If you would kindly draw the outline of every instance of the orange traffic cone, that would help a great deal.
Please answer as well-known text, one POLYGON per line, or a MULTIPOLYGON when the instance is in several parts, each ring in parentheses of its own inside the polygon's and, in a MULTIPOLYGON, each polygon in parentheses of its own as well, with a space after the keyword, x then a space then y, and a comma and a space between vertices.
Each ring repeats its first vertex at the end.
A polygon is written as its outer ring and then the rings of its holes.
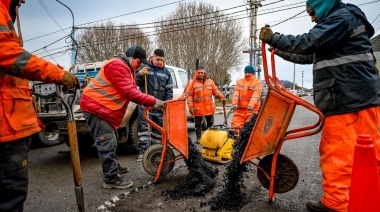
POLYGON ((349 201, 348 212, 361 212, 380 211, 380 183, 378 166, 373 143, 371 137, 368 135, 359 135, 355 148, 351 180, 351 184, 349 201))

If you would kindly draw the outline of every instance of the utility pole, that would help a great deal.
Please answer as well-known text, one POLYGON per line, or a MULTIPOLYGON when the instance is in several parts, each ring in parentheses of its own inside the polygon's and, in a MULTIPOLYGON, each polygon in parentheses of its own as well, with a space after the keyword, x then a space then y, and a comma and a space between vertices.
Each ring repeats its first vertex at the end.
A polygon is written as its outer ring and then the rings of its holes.
POLYGON ((304 76, 304 71, 302 71, 302 88, 301 88, 303 92, 303 88, 304 76))
POLYGON ((249 64, 253 66, 255 69, 257 73, 257 78, 260 79, 260 67, 257 66, 262 63, 259 61, 261 57, 257 57, 258 55, 262 55, 260 53, 261 49, 257 47, 256 39, 257 39, 256 33, 257 31, 257 11, 259 6, 261 6, 260 0, 248 0, 247 3, 249 4, 250 8, 250 14, 251 18, 250 23, 250 37, 249 42, 250 48, 247 52, 247 50, 243 51, 243 53, 248 53, 250 54, 249 59, 250 60, 249 64))
POLYGON ((295 77, 296 69, 296 65, 294 62, 294 68, 293 81, 293 90, 295 90, 295 77))
POLYGON ((250 61, 250 65, 254 66, 254 61, 255 63, 254 56, 255 41, 256 27, 255 22, 256 16, 255 18, 254 3, 257 1, 255 0, 249 0, 250 8, 251 23, 250 28, 250 61))
POLYGON ((61 2, 62 1, 56 0, 57 2, 61 4, 69 10, 72 16, 72 29, 71 33, 72 45, 72 49, 71 62, 72 68, 76 63, 76 56, 77 52, 75 51, 77 51, 76 46, 77 45, 76 42, 75 28, 74 21, 74 16, 72 10, 66 5, 61 2))

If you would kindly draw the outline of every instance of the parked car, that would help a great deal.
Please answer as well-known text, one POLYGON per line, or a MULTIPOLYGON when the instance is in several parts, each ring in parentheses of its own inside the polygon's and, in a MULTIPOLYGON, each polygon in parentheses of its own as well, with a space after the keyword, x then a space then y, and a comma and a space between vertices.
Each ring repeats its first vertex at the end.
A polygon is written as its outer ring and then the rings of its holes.
MULTIPOLYGON (((59 99, 52 100, 53 104, 57 104, 57 110, 48 110, 52 105, 48 101, 41 98, 36 98, 35 100, 38 116, 46 127, 39 133, 50 134, 57 134, 61 135, 65 138, 66 144, 68 144, 67 127, 66 121, 67 117, 66 112, 62 106, 59 99)), ((137 104, 130 102, 119 129, 118 130, 119 137, 118 144, 126 144, 127 147, 133 150, 138 141, 138 137, 137 135, 139 124, 137 116, 137 104)), ((94 141, 89 139, 81 139, 82 135, 89 134, 89 130, 85 122, 85 119, 79 105, 79 99, 76 100, 78 101, 73 104, 73 110, 77 128, 78 138, 80 148, 89 147, 93 145, 94 141)), ((172 76, 173 82, 173 98, 175 99, 182 95, 188 79, 188 75, 185 70, 177 67, 166 65, 172 76)), ((33 87, 34 92, 48 92, 53 93, 56 89, 55 84, 36 83, 33 87)), ((65 101, 71 103, 73 99, 73 93, 66 93, 64 96, 65 101)), ((188 121, 193 122, 194 120, 193 116, 189 113, 187 107, 186 112, 188 121)))

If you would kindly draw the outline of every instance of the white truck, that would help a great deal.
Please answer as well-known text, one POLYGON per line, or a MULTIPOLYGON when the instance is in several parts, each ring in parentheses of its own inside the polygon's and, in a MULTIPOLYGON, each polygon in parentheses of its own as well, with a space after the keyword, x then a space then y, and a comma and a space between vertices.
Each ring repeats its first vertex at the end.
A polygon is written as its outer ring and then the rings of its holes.
MULTIPOLYGON (((49 142, 49 137, 52 144, 56 144, 58 138, 57 134, 62 136, 68 145, 66 118, 67 120, 67 115, 59 100, 55 99, 50 101, 36 97, 35 102, 39 118, 46 127, 38 134, 43 135, 48 135, 45 142, 49 142), (48 108, 54 106, 51 110, 48 108)), ((118 130, 119 134, 118 144, 126 144, 127 147, 133 150, 138 141, 138 137, 137 134, 139 125, 137 115, 137 104, 130 102, 122 122, 121 126, 118 130)), ((89 130, 85 122, 85 120, 79 106, 79 100, 73 105, 74 116, 76 121, 78 136, 78 143, 81 149, 83 147, 85 148, 93 145, 94 141, 88 136, 84 137, 81 135, 89 134, 89 130)), ((173 98, 176 99, 183 93, 188 80, 188 74, 186 70, 176 67, 166 65, 172 76, 173 82, 173 98)), ((55 92, 55 84, 35 84, 33 87, 34 92, 51 92, 55 92)), ((84 69, 74 69, 73 73, 88 73, 88 70, 94 70, 91 65, 83 66, 80 65, 76 67, 87 67, 84 69)), ((65 94, 65 100, 70 102, 73 94, 65 94)), ((189 121, 194 121, 193 116, 189 113, 187 108, 186 112, 189 121)), ((102 64, 97 63, 93 63, 94 68, 102 64)))

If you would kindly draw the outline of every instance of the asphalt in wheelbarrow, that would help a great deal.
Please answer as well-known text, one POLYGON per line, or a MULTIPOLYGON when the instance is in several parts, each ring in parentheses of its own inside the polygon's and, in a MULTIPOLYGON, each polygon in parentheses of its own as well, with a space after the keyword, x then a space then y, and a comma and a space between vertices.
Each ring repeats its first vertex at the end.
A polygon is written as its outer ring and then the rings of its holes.
MULTIPOLYGON (((230 163, 223 165, 205 162, 212 167, 211 172, 215 173, 214 169, 217 169, 219 173, 215 179, 215 186, 211 189, 206 189, 202 192, 191 195, 188 191, 196 187, 186 184, 187 180, 192 185, 189 176, 192 176, 191 169, 182 162, 183 165, 178 166, 167 175, 161 178, 158 183, 139 188, 119 196, 120 200, 115 202, 112 207, 107 207, 107 211, 115 211, 119 212, 124 211, 209 211, 212 209, 219 211, 306 211, 305 204, 307 200, 314 199, 320 196, 320 191, 314 191, 309 189, 321 183, 311 176, 315 175, 309 167, 305 167, 306 170, 310 170, 308 175, 304 177, 307 184, 302 179, 303 186, 284 194, 278 194, 274 204, 267 203, 268 192, 260 183, 257 177, 257 171, 255 167, 251 165, 244 166, 237 164, 237 160, 230 163)), ((249 137, 242 128, 241 137, 235 147, 238 149, 235 154, 241 155, 245 145, 249 137)), ((253 122, 251 126, 245 126, 249 132, 252 128, 253 122)), ((198 144, 197 149, 202 149, 198 144)), ((313 169, 318 167, 312 167, 313 169)))

